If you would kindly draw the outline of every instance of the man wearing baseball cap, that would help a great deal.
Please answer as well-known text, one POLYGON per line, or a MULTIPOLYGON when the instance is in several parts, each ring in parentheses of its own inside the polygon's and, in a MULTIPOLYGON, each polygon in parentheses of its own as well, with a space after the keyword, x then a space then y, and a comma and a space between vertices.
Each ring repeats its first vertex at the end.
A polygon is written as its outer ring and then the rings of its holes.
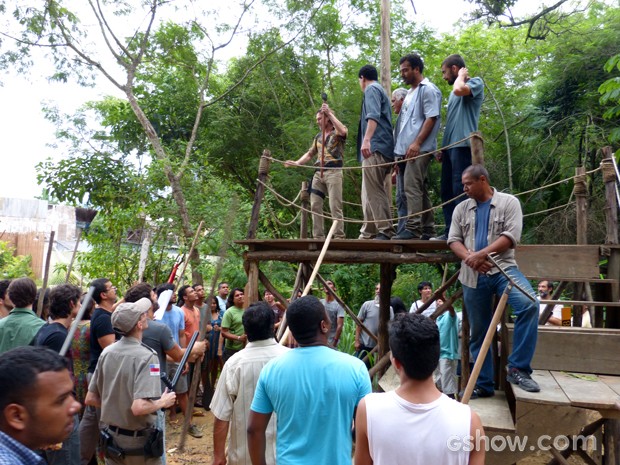
POLYGON ((117 342, 105 348, 101 355, 89 387, 85 404, 101 407, 101 421, 103 425, 101 432, 101 438, 106 458, 106 464, 149 465, 161 464, 163 448, 159 443, 158 432, 154 427, 156 419, 156 410, 174 405, 176 394, 167 390, 161 393, 159 360, 156 353, 141 343, 143 331, 148 327, 147 313, 153 304, 149 298, 142 298, 136 302, 120 304, 111 316, 112 326, 124 336, 117 342))

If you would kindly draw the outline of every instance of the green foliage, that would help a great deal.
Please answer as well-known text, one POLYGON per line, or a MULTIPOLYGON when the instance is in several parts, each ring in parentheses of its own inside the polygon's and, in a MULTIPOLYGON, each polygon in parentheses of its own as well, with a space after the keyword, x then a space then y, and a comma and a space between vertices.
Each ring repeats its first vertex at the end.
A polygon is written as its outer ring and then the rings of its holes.
MULTIPOLYGON (((598 90, 601 95, 600 101, 602 105, 613 105, 607 109, 603 115, 604 118, 610 120, 617 120, 620 116, 620 77, 616 76, 605 81, 600 85, 598 90)), ((606 63, 604 68, 606 72, 611 73, 615 71, 620 71, 620 54, 612 56, 606 63)), ((620 141, 620 127, 616 127, 611 132, 609 137, 612 142, 620 141)))
POLYGON ((14 256, 14 249, 6 242, 0 241, 0 279, 12 279, 26 276, 29 277, 34 278, 34 274, 31 268, 32 257, 30 255, 24 256, 14 256))

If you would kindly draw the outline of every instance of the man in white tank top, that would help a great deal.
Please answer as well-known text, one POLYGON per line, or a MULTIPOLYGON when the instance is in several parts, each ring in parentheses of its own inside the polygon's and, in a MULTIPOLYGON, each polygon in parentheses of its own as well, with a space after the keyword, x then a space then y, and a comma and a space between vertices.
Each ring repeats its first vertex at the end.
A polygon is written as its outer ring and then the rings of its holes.
POLYGON ((484 432, 480 418, 469 406, 456 402, 440 392, 433 382, 432 374, 438 364, 440 350, 438 329, 434 321, 421 315, 409 313, 400 315, 391 322, 389 328, 389 341, 392 363, 400 379, 400 386, 393 392, 369 394, 359 402, 356 415, 356 443, 354 465, 426 465, 434 463, 444 465, 483 465, 485 458, 485 445, 484 432))

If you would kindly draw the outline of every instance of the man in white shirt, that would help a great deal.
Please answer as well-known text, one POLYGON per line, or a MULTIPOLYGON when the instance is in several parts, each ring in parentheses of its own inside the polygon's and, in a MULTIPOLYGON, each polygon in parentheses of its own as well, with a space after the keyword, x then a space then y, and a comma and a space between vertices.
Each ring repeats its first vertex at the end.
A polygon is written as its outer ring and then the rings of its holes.
MULTIPOLYGON (((432 283, 425 281, 419 282, 418 288, 417 288, 421 298, 413 303, 410 309, 410 313, 418 313, 418 309, 419 309, 429 300, 432 295, 433 291, 432 287, 432 283)), ((422 313, 422 315, 430 317, 436 309, 436 305, 437 301, 433 301, 422 313)))

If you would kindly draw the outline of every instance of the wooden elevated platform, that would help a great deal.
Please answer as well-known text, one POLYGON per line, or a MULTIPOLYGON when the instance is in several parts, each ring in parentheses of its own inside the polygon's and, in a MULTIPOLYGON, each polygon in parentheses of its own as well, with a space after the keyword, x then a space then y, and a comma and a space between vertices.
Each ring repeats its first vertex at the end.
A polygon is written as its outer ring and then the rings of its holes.
MULTIPOLYGON (((519 245, 516 250, 516 257, 522 272, 528 277, 534 279, 546 278, 554 280, 575 281, 591 281, 615 283, 617 280, 601 280, 599 264, 601 255, 607 255, 611 249, 620 249, 619 245, 519 245)), ((450 263, 459 261, 445 241, 409 240, 392 240, 388 241, 374 240, 332 239, 323 261, 327 263, 385 263, 397 265, 403 263, 450 263)), ((303 262, 316 262, 325 240, 305 239, 252 239, 235 242, 247 248, 244 260, 257 262, 271 260, 296 263, 303 262)))

